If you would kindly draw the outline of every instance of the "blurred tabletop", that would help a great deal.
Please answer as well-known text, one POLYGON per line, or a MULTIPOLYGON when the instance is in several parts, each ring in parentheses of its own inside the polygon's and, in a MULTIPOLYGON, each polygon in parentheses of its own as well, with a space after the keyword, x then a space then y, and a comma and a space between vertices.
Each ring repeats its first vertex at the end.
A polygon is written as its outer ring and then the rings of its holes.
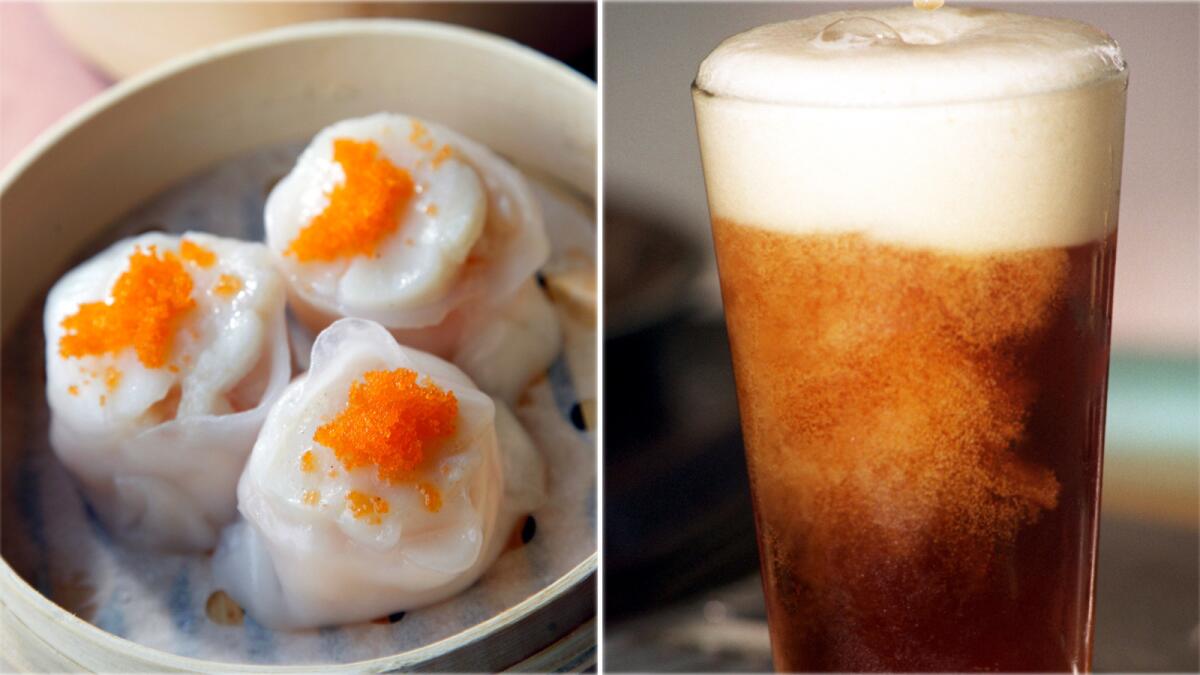
MULTIPOLYGON (((1093 668, 1098 672, 1196 672, 1200 667, 1200 629, 1196 622, 1200 541, 1196 530, 1105 513, 1102 519, 1093 668)), ((674 672, 771 671, 770 648, 759 576, 754 575, 608 627, 605 632, 605 668, 612 672, 653 670, 674 672)))

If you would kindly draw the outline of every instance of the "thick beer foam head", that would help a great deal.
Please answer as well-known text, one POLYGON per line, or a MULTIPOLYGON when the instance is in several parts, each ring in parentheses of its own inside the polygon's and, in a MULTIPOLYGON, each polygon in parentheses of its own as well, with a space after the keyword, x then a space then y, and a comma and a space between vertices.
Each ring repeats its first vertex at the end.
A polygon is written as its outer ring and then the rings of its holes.
POLYGON ((944 8, 934 11, 902 7, 838 12, 758 27, 727 39, 710 54, 700 67, 696 86, 709 93, 755 101, 831 105, 905 105, 979 100, 1072 88, 1121 71, 1125 66, 1119 47, 1105 32, 1079 22, 973 8, 944 8))
POLYGON ((1126 71, 1118 46, 1101 31, 1076 22, 968 8, 930 11, 903 8, 842 12, 756 28, 726 40, 702 63, 693 95, 712 217, 783 232, 863 233, 877 240, 912 246, 978 252, 1078 245, 1103 238, 1116 227, 1124 126, 1126 71))

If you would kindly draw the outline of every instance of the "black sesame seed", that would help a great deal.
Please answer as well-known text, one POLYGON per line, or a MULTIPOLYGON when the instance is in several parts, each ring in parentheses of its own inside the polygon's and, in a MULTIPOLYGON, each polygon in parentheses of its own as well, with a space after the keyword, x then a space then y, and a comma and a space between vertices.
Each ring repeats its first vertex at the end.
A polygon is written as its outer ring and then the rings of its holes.
POLYGON ((535 274, 536 281, 539 286, 544 289, 547 287, 547 283, 545 277, 540 271, 535 274))
POLYGON ((526 518, 522 528, 521 535, 522 542, 526 544, 532 540, 536 532, 537 526, 535 518, 531 515, 526 518))
POLYGON ((394 623, 398 622, 404 618, 406 614, 404 611, 393 613, 388 615, 387 619, 389 623, 394 623))
POLYGON ((587 428, 580 403, 576 402, 572 407, 570 413, 570 418, 573 425, 579 430, 583 431, 587 428))

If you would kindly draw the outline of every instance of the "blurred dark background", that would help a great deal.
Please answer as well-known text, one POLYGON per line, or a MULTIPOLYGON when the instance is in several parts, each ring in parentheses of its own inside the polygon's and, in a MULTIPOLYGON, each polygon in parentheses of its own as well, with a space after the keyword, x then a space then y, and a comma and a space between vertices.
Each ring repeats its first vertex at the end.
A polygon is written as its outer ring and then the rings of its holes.
MULTIPOLYGON (((605 129, 605 663, 608 670, 660 671, 767 670, 771 667, 753 527, 728 348, 722 319, 689 88, 701 59, 723 38, 759 24, 852 7, 833 3, 607 3, 605 7, 604 117, 605 129)), ((1193 671, 1200 668, 1200 363, 1200 209, 1197 205, 1200 5, 1192 3, 992 3, 1014 11, 1073 18, 1105 28, 1121 43, 1131 67, 1101 524, 1094 665, 1098 671, 1193 671)))

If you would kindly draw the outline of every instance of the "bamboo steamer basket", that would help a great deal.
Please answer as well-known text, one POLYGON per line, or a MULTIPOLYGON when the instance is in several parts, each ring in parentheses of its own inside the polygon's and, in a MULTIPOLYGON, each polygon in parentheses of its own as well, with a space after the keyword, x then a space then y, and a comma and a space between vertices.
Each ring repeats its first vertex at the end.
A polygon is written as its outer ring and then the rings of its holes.
MULTIPOLYGON (((596 171, 596 85, 563 65, 515 43, 482 32, 424 21, 348 20, 294 26, 242 38, 183 57, 113 87, 48 130, 0 173, 0 327, 6 340, 16 330, 24 309, 107 224, 172 184, 212 164, 261 147, 308 137, 333 120, 384 110, 405 111, 459 129, 534 172, 548 175, 594 200, 596 171)), ((186 658, 138 645, 83 621, 40 594, 0 559, 0 670, 197 671, 260 670, 326 672, 407 669, 440 670, 574 670, 595 667, 595 576, 598 556, 593 553, 552 584, 500 614, 436 643, 370 661, 298 668, 244 665, 186 658)), ((4 443, 3 453, 22 453, 21 443, 4 443)))

